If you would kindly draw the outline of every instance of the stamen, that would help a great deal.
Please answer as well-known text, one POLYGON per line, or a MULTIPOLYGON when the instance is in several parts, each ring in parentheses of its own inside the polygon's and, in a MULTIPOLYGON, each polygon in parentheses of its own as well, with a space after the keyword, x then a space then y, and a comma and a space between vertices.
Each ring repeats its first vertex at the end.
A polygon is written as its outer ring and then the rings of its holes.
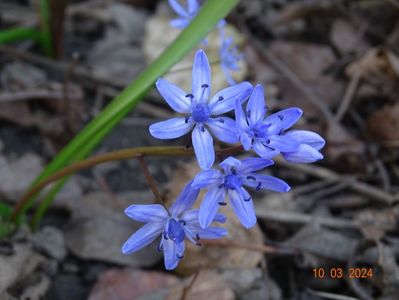
POLYGON ((166 230, 163 234, 164 239, 167 240, 168 240, 168 236, 166 230))
POLYGON ((247 117, 250 118, 251 114, 251 110, 248 110, 247 113, 247 117))
POLYGON ((223 182, 222 184, 219 185, 218 188, 223 188, 224 186, 223 182))
POLYGON ((219 202, 217 203, 221 206, 226 206, 227 204, 227 202, 219 202))
POLYGON ((253 176, 248 176, 246 177, 249 181, 250 180, 256 181, 256 178, 253 176))
POLYGON ((278 117, 282 122, 284 118, 284 116, 282 115, 278 115, 278 117))
POLYGON ((268 138, 265 142, 266 144, 270 144, 270 140, 268 138))
POLYGON ((190 116, 186 116, 185 119, 185 123, 188 123, 190 116))
POLYGON ((224 99, 224 97, 223 96, 219 96, 218 101, 223 101, 224 99))
POLYGON ((200 129, 201 132, 205 132, 205 130, 204 126, 201 126, 200 129))
POLYGON ((184 258, 184 255, 182 255, 176 254, 176 257, 180 260, 184 258))
POLYGON ((202 84, 202 86, 200 86, 204 89, 208 88, 210 86, 207 84, 202 84))
POLYGON ((259 182, 256 188, 256 191, 259 191, 261 188, 261 182, 259 182))
POLYGON ((194 98, 194 95, 190 93, 190 94, 185 95, 185 97, 190 98, 194 98))
POLYGON ((237 175, 237 172, 235 168, 233 167, 231 168, 231 172, 233 175, 237 175))
POLYGON ((224 121, 221 117, 218 121, 223 124, 224 122, 224 121))
POLYGON ((183 225, 185 226, 186 224, 185 220, 179 220, 178 222, 183 225))
POLYGON ((247 202, 251 201, 251 198, 244 198, 243 201, 247 202))
POLYGON ((199 241, 200 239, 200 237, 198 233, 196 233, 196 240, 199 241))

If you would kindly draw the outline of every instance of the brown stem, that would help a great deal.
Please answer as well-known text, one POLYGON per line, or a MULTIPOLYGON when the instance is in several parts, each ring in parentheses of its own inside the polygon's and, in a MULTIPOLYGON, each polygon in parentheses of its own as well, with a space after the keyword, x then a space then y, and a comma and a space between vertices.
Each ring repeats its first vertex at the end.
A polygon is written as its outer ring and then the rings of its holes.
POLYGON ((147 164, 143 156, 138 156, 138 160, 141 168, 144 174, 157 202, 162 204, 164 202, 158 189, 155 181, 150 172, 147 164))
MULTIPOLYGON (((121 160, 147 156, 189 156, 194 154, 193 150, 185 147, 177 146, 170 147, 140 147, 120 150, 98 155, 72 164, 57 172, 50 176, 46 179, 36 184, 23 195, 14 208, 10 219, 15 222, 17 217, 31 198, 35 196, 47 185, 63 177, 84 169, 103 163, 111 161, 121 160)), ((216 155, 220 156, 226 153, 230 154, 234 151, 238 151, 239 147, 235 146, 216 151, 216 155)))
POLYGON ((201 271, 202 270, 197 270, 193 277, 187 286, 186 285, 183 289, 182 295, 180 299, 183 300, 189 299, 188 298, 188 294, 190 290, 194 284, 198 277, 201 271))

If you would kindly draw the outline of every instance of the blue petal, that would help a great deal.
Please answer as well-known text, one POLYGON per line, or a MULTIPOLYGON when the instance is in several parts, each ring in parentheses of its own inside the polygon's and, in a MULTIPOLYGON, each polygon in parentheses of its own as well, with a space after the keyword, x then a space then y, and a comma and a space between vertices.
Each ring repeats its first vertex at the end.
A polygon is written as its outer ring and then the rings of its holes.
POLYGON ((197 0, 188 0, 188 12, 192 15, 196 13, 197 13, 200 8, 200 6, 197 0))
POLYGON ((204 103, 208 101, 210 96, 211 86, 211 78, 210 67, 208 59, 204 51, 201 49, 196 52, 193 65, 192 74, 192 91, 194 96, 197 103, 201 102, 204 103))
POLYGON ((154 222, 152 223, 148 223, 140 228, 126 241, 122 247, 122 253, 126 255, 126 254, 130 254, 139 250, 150 244, 152 242, 160 235, 164 228, 164 222, 154 222))
POLYGON ((302 144, 306 144, 317 150, 319 150, 323 148, 325 144, 325 140, 318 134, 314 132, 310 131, 302 130, 293 130, 285 133, 284 136, 289 137, 295 140, 299 143, 302 144))
POLYGON ((207 129, 201 125, 196 125, 192 133, 192 141, 194 150, 199 166, 203 169, 207 169, 211 168, 214 162, 215 157, 215 153, 213 143, 213 139, 207 129))
MULTIPOLYGON (((242 196, 240 196, 238 192, 234 190, 229 190, 230 204, 241 223, 244 227, 248 229, 252 227, 256 224, 257 219, 256 218, 255 212, 252 200, 244 201, 242 196)), ((251 199, 250 195, 243 189, 239 192, 244 193, 244 195, 248 197, 245 199, 251 199)))
POLYGON ((272 124, 271 125, 267 131, 273 134, 277 134, 289 128, 293 125, 299 120, 302 115, 303 111, 301 109, 294 107, 286 109, 285 109, 275 113, 265 118, 264 123, 268 124, 272 124))
POLYGON ((191 180, 185 187, 176 200, 169 209, 170 212, 173 217, 178 217, 193 206, 198 197, 200 190, 191 186, 193 181, 191 180))
POLYGON ((222 61, 221 66, 221 68, 228 84, 232 86, 236 84, 236 82, 231 75, 230 70, 222 61))
POLYGON ((203 188, 212 186, 216 185, 219 186, 222 182, 223 184, 223 176, 221 172, 217 170, 211 169, 210 170, 206 170, 201 172, 197 174, 193 181, 192 186, 192 187, 199 188, 203 188))
POLYGON ((250 94, 252 89, 252 85, 248 82, 241 82, 241 83, 228 87, 215 94, 212 98, 209 103, 212 113, 212 115, 218 115, 223 114, 234 109, 237 101, 241 104, 247 99, 250 94))
POLYGON ((156 81, 156 86, 159 92, 169 105, 173 109, 177 112, 182 113, 186 113, 190 112, 191 106, 190 98, 185 96, 188 94, 181 89, 175 85, 161 78, 156 81))
POLYGON ((146 205, 131 205, 127 208, 124 211, 127 216, 139 222, 146 222, 144 223, 153 222, 161 222, 166 219, 168 218, 168 213, 164 207, 162 205, 158 204, 150 204, 146 205))
POLYGON ((160 122, 153 124, 148 128, 152 136, 159 139, 171 139, 180 137, 190 132, 194 125, 194 123, 190 121, 186 122, 185 118, 173 118, 168 120, 160 122))
POLYGON ((268 141, 267 146, 271 147, 271 148, 279 150, 281 152, 288 152, 295 151, 299 148, 299 143, 293 139, 284 135, 273 135, 268 137, 268 141))
POLYGON ((258 84, 253 90, 248 102, 246 110, 247 116, 250 126, 252 126, 256 124, 257 123, 262 121, 265 115, 266 111, 266 105, 264 97, 264 90, 262 86, 258 84))
POLYGON ((265 168, 274 164, 273 160, 255 157, 252 157, 241 160, 241 165, 238 170, 242 173, 246 173, 253 172, 264 169, 265 168))
POLYGON ((199 219, 199 223, 202 228, 208 227, 215 217, 219 207, 219 202, 223 202, 226 192, 224 188, 215 187, 210 189, 209 189, 205 195, 203 200, 200 206, 199 219))
POLYGON ((228 231, 224 228, 218 227, 209 227, 205 229, 204 229, 199 226, 197 226, 189 225, 188 227, 191 232, 198 235, 200 239, 216 239, 221 238, 227 235, 228 231))
POLYGON ((174 0, 169 0, 169 3, 172 8, 179 16, 184 17, 189 17, 189 15, 187 11, 179 2, 180 1, 174 0))
POLYGON ((258 189, 257 190, 261 189, 265 189, 278 192, 287 192, 290 190, 290 186, 287 183, 280 179, 273 176, 264 175, 253 173, 248 175, 245 179, 244 177, 243 180, 244 185, 254 188, 258 189))
POLYGON ((229 171, 232 167, 238 169, 239 169, 241 165, 241 161, 231 156, 230 156, 224 160, 219 164, 225 171, 225 172, 229 172, 229 171))
POLYGON ((253 148, 256 153, 261 157, 265 159, 270 159, 274 157, 280 153, 279 151, 266 146, 259 141, 255 141, 253 145, 253 148))
POLYGON ((170 21, 170 25, 175 28, 179 29, 183 29, 189 25, 190 24, 190 20, 185 18, 178 18, 170 21))
POLYGON ((243 111, 241 102, 238 100, 236 100, 235 103, 235 116, 236 122, 238 129, 243 131, 247 131, 249 127, 247 121, 246 117, 243 111))
POLYGON ((169 239, 163 239, 162 245, 163 249, 164 257, 164 264, 166 269, 168 270, 172 270, 176 268, 179 262, 178 254, 176 244, 173 240, 169 239))
POLYGON ((219 117, 216 119, 212 118, 208 119, 207 124, 212 134, 217 137, 220 141, 231 144, 237 143, 238 141, 238 136, 235 121, 227 117, 219 117))
POLYGON ((298 149, 298 150, 294 152, 282 153, 283 158, 287 161, 293 163, 312 163, 319 160, 323 159, 323 155, 317 150, 310 146, 305 144, 301 144, 298 149))

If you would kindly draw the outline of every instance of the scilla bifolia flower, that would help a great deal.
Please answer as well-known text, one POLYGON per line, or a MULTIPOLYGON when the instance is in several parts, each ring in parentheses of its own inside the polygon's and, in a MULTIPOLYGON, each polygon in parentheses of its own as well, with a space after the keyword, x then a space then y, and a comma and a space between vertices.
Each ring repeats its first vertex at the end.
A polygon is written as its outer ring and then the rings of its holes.
POLYGON ((286 192, 290 190, 289 185, 280 179, 275 177, 256 173, 258 171, 273 164, 273 161, 260 158, 248 158, 241 161, 232 157, 229 157, 220 164, 221 171, 214 169, 206 170, 199 173, 193 181, 192 188, 207 188, 207 191, 201 204, 199 214, 199 223, 203 228, 207 228, 214 218, 220 206, 226 205, 225 199, 227 194, 229 199, 230 204, 238 218, 244 227, 249 228, 253 227, 256 223, 256 218, 252 198, 244 187, 245 186, 253 188, 257 191, 264 189, 280 192, 286 192))
POLYGON ((240 70, 238 62, 243 59, 244 55, 238 52, 236 45, 233 42, 233 37, 229 37, 225 38, 223 32, 221 35, 222 43, 219 51, 220 61, 221 68, 228 84, 232 85, 236 83, 231 74, 231 72, 235 72, 240 70))
POLYGON ((192 142, 197 161, 202 169, 208 169, 213 165, 215 156, 212 134, 221 141, 226 143, 233 144, 238 141, 235 121, 228 117, 219 116, 234 109, 236 101, 241 103, 247 99, 251 92, 253 86, 248 82, 243 82, 226 88, 218 92, 210 99, 211 91, 211 78, 210 67, 207 56, 203 50, 198 50, 195 55, 192 73, 192 93, 186 93, 178 87, 163 79, 159 79, 156 83, 157 89, 173 110, 186 115, 153 124, 149 128, 151 135, 160 139, 171 139, 180 137, 192 131, 192 142))
POLYGON ((169 0, 169 3, 171 7, 179 17, 175 19, 170 22, 171 26, 175 27, 176 28, 182 29, 188 26, 193 18, 197 15, 200 9, 200 6, 197 0, 187 0, 187 8, 183 7, 179 2, 178 0, 169 0))
POLYGON ((235 112, 236 114, 236 122, 240 140, 245 150, 253 149, 258 155, 265 159, 270 159, 280 153, 287 161, 295 163, 309 163, 314 162, 323 158, 322 154, 318 151, 325 145, 325 140, 313 131, 299 130, 286 131, 299 120, 302 115, 302 110, 294 107, 282 110, 266 117, 265 116, 267 109, 264 98, 264 90, 262 86, 258 84, 254 89, 248 101, 245 114, 240 103, 236 102, 235 112))
MULTIPOLYGON (((219 227, 210 227, 203 229, 198 222, 198 217, 199 211, 195 209, 191 209, 198 196, 199 190, 192 188, 190 182, 182 192, 176 201, 168 210, 163 206, 159 204, 141 205, 131 205, 125 210, 125 214, 129 217, 137 221, 147 223, 139 229, 126 241, 122 247, 122 254, 130 254, 143 248, 153 242, 158 236, 162 235, 159 247, 159 251, 163 251, 165 268, 171 270, 175 268, 184 255, 185 246, 184 242, 186 238, 195 244, 199 244, 200 239, 216 239, 227 235, 227 230, 219 227)), ((225 223, 225 216, 216 213, 210 222, 225 223)))

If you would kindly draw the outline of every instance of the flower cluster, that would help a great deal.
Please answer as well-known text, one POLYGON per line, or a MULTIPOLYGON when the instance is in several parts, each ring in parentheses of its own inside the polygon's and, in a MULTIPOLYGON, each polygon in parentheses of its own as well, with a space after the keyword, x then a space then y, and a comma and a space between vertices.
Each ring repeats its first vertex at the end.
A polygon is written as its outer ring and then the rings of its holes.
POLYGON ((220 207, 229 204, 245 228, 252 228, 257 222, 252 197, 247 188, 257 191, 268 190, 279 192, 286 192, 290 190, 289 185, 281 179, 259 173, 264 169, 273 165, 273 158, 280 154, 286 161, 294 163, 310 163, 321 159, 320 149, 324 146, 324 139, 314 132, 303 130, 289 130, 300 118, 303 112, 298 108, 291 108, 266 116, 267 110, 264 97, 264 91, 261 85, 253 86, 248 82, 239 83, 226 88, 211 96, 211 74, 208 59, 203 50, 198 50, 195 55, 192 73, 192 92, 186 92, 164 79, 159 79, 156 84, 157 89, 172 109, 184 116, 152 124, 149 129, 152 136, 161 139, 173 139, 191 133, 192 143, 197 161, 202 170, 186 186, 179 197, 168 210, 160 204, 146 205, 132 205, 124 211, 128 217, 146 224, 133 234, 121 249, 124 254, 129 254, 146 246, 161 235, 159 250, 164 252, 165 269, 174 269, 184 254, 184 242, 186 238, 197 245, 201 239, 213 239, 222 237, 228 234, 224 228, 210 226, 214 222, 224 223, 225 217, 217 212, 220 207), (227 144, 241 144, 243 149, 247 151, 253 150, 258 156, 240 160, 231 156, 222 161, 218 168, 214 168, 215 154, 213 137, 227 144), (201 189, 207 190, 199 209, 192 209, 201 189), (235 110, 235 120, 223 114, 235 110), (242 107, 247 101, 245 113, 242 107))

